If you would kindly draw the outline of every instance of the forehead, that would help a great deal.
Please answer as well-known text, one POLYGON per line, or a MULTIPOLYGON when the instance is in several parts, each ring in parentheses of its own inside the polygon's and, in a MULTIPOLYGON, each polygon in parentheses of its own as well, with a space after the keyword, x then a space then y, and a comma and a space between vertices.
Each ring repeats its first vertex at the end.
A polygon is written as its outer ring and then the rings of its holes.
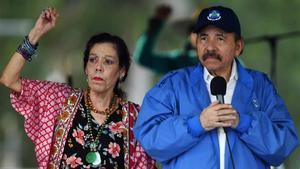
POLYGON ((113 57, 117 57, 117 51, 115 45, 113 43, 105 42, 103 43, 99 43, 93 44, 95 45, 91 48, 90 53, 91 54, 95 54, 99 56, 108 55, 113 57))

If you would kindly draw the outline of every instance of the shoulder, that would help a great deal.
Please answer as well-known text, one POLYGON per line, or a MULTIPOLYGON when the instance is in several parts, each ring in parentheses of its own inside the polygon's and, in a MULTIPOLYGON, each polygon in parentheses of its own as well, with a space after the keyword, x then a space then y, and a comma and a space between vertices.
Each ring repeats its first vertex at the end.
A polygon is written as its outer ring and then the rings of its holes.
POLYGON ((266 73, 260 71, 245 67, 244 64, 240 63, 242 61, 240 60, 236 60, 237 62, 238 75, 241 80, 242 81, 246 83, 250 83, 256 85, 261 85, 266 83, 270 84, 272 83, 270 79, 266 73))
POLYGON ((184 81, 189 79, 191 73, 195 68, 195 66, 190 66, 192 67, 185 67, 180 69, 174 70, 170 72, 165 75, 159 80, 155 86, 155 87, 162 88, 166 88, 170 87, 175 86, 183 82, 184 81))
POLYGON ((22 87, 39 88, 46 88, 44 89, 53 88, 71 88, 68 84, 64 83, 56 82, 45 80, 32 80, 25 78, 23 78, 21 79, 22 87))
POLYGON ((266 73, 259 71, 251 69, 247 69, 247 70, 250 75, 252 80, 253 86, 254 91, 256 91, 256 93, 264 94, 265 93, 272 93, 276 94, 277 92, 276 88, 273 81, 270 78, 266 73))
POLYGON ((247 71, 251 76, 254 81, 254 83, 263 83, 261 82, 270 83, 268 84, 272 83, 271 79, 269 77, 266 73, 256 70, 250 69, 246 69, 247 71))
POLYGON ((138 112, 140 108, 140 105, 134 102, 130 101, 126 99, 122 100, 120 104, 121 104, 123 110, 131 112, 138 112))
POLYGON ((121 102, 122 110, 125 116, 123 116, 123 118, 125 117, 125 119, 130 118, 136 119, 137 116, 139 111, 140 111, 140 105, 131 101, 126 100, 122 100, 121 102))
POLYGON ((148 99, 152 100, 153 99, 163 101, 168 101, 168 102, 173 99, 174 99, 175 95, 181 92, 181 90, 185 88, 189 88, 189 85, 191 85, 191 72, 194 70, 193 67, 186 67, 184 68, 172 71, 167 74, 160 79, 147 93, 144 98, 143 102, 148 100, 148 99))
POLYGON ((70 93, 72 91, 72 87, 64 83, 61 83, 43 80, 31 80, 24 78, 21 79, 21 84, 22 88, 21 93, 17 93, 18 96, 25 96, 31 98, 48 99, 52 99, 57 96, 62 97, 67 97, 70 93))
POLYGON ((131 101, 127 101, 129 108, 135 109, 139 110, 140 109, 140 105, 136 103, 131 101))

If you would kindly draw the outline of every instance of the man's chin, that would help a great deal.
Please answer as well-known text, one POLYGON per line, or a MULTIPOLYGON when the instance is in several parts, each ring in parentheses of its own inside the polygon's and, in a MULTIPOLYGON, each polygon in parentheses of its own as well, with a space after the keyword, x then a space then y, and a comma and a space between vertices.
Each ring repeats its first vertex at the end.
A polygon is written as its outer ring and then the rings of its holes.
POLYGON ((206 60, 203 64, 208 70, 212 69, 210 70, 217 69, 221 63, 219 60, 213 59, 208 59, 210 60, 206 60))
POLYGON ((210 74, 215 75, 214 71, 215 72, 217 72, 219 67, 214 64, 206 64, 208 65, 204 65, 210 74))

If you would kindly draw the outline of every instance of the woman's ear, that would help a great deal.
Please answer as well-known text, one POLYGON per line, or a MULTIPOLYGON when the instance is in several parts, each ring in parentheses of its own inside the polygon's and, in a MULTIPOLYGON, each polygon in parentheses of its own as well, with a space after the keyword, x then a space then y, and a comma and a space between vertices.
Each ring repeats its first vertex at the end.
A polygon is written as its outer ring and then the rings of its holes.
POLYGON ((87 71, 85 67, 84 72, 85 76, 87 76, 87 71))

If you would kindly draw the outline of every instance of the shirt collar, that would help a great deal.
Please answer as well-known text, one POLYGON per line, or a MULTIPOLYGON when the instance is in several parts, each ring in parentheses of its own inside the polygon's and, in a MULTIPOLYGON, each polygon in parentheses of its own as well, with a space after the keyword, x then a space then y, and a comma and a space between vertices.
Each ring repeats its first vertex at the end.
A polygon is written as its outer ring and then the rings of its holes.
MULTIPOLYGON (((237 64, 235 60, 233 60, 233 65, 231 71, 231 73, 229 81, 234 80, 235 80, 237 81, 238 79, 237 64)), ((210 84, 211 80, 215 77, 209 73, 206 67, 204 67, 203 75, 204 79, 207 84, 210 84)))

